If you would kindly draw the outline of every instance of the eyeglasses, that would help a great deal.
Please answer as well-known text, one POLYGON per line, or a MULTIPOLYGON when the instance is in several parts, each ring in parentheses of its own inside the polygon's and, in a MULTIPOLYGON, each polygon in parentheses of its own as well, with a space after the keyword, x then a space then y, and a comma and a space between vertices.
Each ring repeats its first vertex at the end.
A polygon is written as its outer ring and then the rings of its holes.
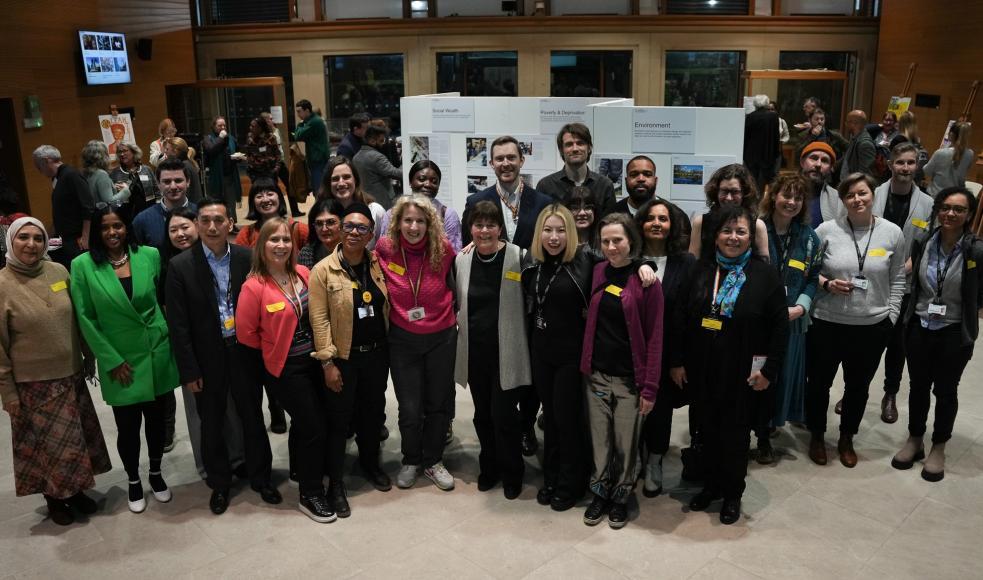
POLYGON ((942 205, 939 209, 939 214, 947 213, 950 212, 956 215, 960 215, 964 214, 968 212, 968 207, 962 206, 942 205))
POLYGON ((370 226, 363 224, 358 224, 347 222, 342 224, 342 228, 344 232, 349 233, 356 233, 359 235, 364 235, 373 230, 370 226))
POLYGON ((329 219, 327 220, 315 220, 314 224, 316 229, 321 229, 332 228, 337 226, 339 222, 337 219, 329 219))

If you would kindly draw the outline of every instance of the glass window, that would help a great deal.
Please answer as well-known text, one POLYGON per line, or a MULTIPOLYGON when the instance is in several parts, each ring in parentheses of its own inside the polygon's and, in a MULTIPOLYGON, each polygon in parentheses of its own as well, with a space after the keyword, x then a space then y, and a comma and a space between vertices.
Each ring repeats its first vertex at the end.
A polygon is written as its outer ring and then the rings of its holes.
POLYGON ((741 51, 667 51, 664 106, 741 107, 741 74, 745 67, 745 53, 741 51))
POLYGON ((334 20, 368 18, 388 18, 401 19, 403 15, 403 0, 361 0, 354 2, 347 0, 318 0, 323 2, 322 7, 325 20, 334 20))
POLYGON ((782 15, 790 15, 794 16, 807 15, 853 15, 855 0, 782 0, 781 5, 781 11, 782 15))
POLYGON ((673 14, 727 15, 749 15, 749 0, 666 0, 666 14, 673 14))
POLYGON ((208 4, 211 12, 208 16, 209 23, 214 25, 252 23, 277 23, 290 21, 290 0, 211 0, 208 4))
MULTIPOLYGON (((293 109, 294 99, 292 81, 292 65, 290 57, 270 57, 266 58, 230 59, 216 59, 216 72, 218 77, 223 78, 279 77, 283 77, 287 103, 285 107, 284 116, 288 124, 288 129, 291 133, 294 129, 294 115, 289 114, 293 109)), ((242 135, 246 134, 237 129, 236 135, 242 135)))
POLYGON ((439 0, 436 4, 437 17, 458 16, 499 16, 514 15, 518 10, 522 2, 513 2, 510 4, 506 3, 501 0, 439 0), (512 9, 510 10, 503 10, 503 4, 512 9))
POLYGON ((398 114, 400 98, 404 96, 404 54, 377 54, 373 55, 342 55, 325 57, 325 86, 328 103, 325 119, 329 125, 329 131, 342 133, 348 130, 348 119, 355 112, 365 112, 374 117, 389 118, 398 114))
MULTIPOLYGON (((843 81, 813 80, 779 80, 777 96, 779 113, 790 126, 805 121, 802 106, 805 99, 811 97, 817 98, 826 115, 826 128, 835 130, 840 128, 844 113, 843 109, 843 81)), ((793 70, 826 69, 836 71, 851 71, 852 53, 840 52, 816 52, 782 51, 779 57, 779 68, 783 70, 793 70)))
POLYGON ((632 51, 551 51, 551 96, 560 97, 599 97, 628 98, 632 96, 632 51))
POLYGON ((552 0, 550 4, 550 15, 602 14, 631 15, 631 0, 552 0))
POLYGON ((437 93, 460 91, 461 95, 473 96, 517 96, 517 64, 518 56, 516 51, 489 52, 461 52, 437 53, 437 93))

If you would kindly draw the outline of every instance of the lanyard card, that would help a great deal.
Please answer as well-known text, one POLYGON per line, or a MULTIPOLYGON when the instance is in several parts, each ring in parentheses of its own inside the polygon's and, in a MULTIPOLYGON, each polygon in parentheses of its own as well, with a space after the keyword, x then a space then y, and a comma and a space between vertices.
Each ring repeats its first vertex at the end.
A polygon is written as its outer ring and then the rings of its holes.
POLYGON ((721 319, 711 315, 703 318, 701 322, 701 327, 715 332, 722 330, 723 321, 721 319))

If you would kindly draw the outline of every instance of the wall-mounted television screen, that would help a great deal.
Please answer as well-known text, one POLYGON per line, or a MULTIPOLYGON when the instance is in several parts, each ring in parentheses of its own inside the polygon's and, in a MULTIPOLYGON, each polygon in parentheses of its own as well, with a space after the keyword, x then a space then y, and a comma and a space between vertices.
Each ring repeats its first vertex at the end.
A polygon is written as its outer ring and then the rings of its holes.
POLYGON ((86 84, 91 85, 118 84, 131 82, 129 65, 126 48, 125 35, 118 33, 87 31, 78 32, 86 84))

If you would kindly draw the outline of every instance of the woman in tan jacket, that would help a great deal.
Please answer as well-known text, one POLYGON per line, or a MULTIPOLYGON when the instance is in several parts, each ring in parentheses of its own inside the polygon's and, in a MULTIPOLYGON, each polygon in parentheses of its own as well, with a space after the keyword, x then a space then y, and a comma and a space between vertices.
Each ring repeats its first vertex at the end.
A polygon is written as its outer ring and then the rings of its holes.
POLYGON ((339 516, 344 517, 345 509, 338 509, 346 493, 342 479, 347 434, 352 431, 356 432, 360 466, 365 477, 379 491, 391 490, 391 480, 379 466, 380 434, 385 417, 385 396, 389 367, 389 356, 387 339, 389 307, 387 290, 378 258, 366 246, 372 239, 375 226, 371 211, 365 204, 354 202, 342 211, 342 242, 335 251, 315 265, 310 278, 310 314, 315 343, 315 357, 322 363, 327 392, 328 419, 327 472, 330 479, 328 496, 339 516))

